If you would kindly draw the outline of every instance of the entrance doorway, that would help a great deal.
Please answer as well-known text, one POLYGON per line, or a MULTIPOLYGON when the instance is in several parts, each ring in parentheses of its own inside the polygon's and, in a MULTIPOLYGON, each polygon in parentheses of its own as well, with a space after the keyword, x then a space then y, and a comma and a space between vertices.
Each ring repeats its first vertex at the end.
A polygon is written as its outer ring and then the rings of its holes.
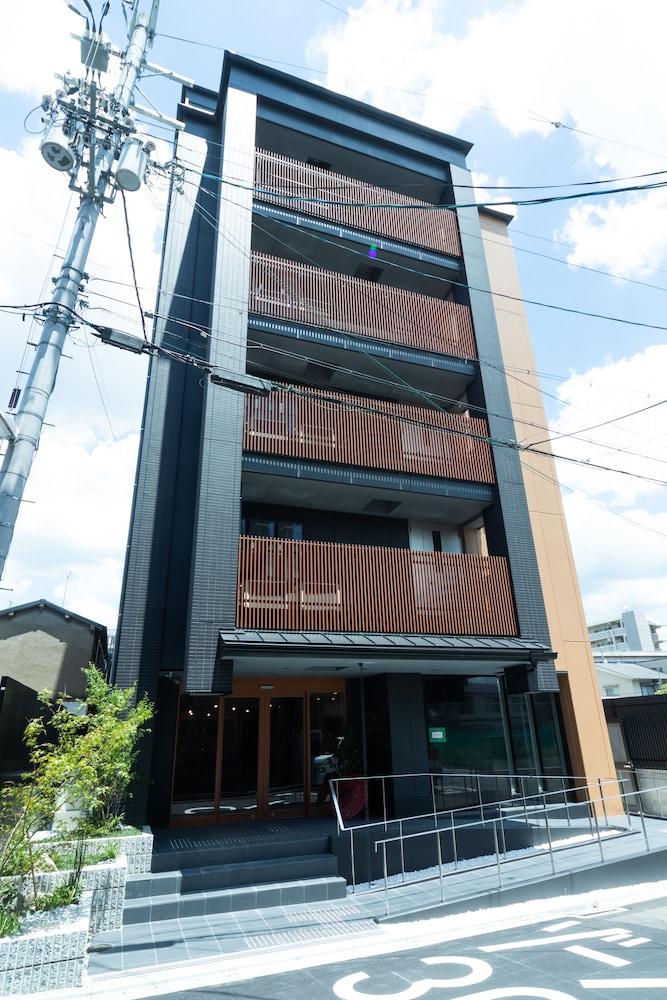
POLYGON ((242 678, 235 680, 231 696, 180 696, 171 814, 172 825, 263 819, 274 817, 316 815, 327 811, 328 777, 337 772, 343 734, 345 703, 343 682, 339 679, 279 678, 242 678))

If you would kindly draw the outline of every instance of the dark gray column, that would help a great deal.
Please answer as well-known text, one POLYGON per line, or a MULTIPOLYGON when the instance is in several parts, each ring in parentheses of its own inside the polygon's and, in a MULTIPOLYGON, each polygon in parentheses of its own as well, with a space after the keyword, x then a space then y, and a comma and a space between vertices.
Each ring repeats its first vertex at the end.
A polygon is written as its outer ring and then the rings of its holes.
MULTIPOLYGON (((208 384, 204 388, 205 396, 201 428, 200 467, 192 557, 188 629, 186 649, 186 689, 191 692, 212 691, 219 629, 235 627, 241 487, 243 396, 239 393, 208 384)), ((256 95, 229 88, 226 95, 223 134, 222 175, 234 183, 220 187, 209 361, 230 371, 246 372, 247 315, 250 263, 256 108, 256 95)))
MULTIPOLYGON (((391 770, 393 774, 423 774, 429 770, 424 709, 422 678, 420 674, 387 674, 387 702, 391 748, 391 770)), ((429 811, 432 807, 430 779, 426 778, 396 779, 393 784, 393 799, 396 816, 407 816, 420 814, 429 811)))
MULTIPOLYGON (((490 436, 495 440, 516 441, 516 432, 511 413, 510 402, 484 251, 478 208, 458 208, 463 254, 474 328, 480 363, 480 373, 488 416, 490 436)), ((492 445, 493 454, 520 635, 549 645, 550 639, 519 454, 510 448, 492 445)), ((451 166, 453 185, 468 185, 472 184, 470 172, 460 167, 451 166)), ((471 197, 471 188, 454 187, 456 203, 467 204, 471 197)))

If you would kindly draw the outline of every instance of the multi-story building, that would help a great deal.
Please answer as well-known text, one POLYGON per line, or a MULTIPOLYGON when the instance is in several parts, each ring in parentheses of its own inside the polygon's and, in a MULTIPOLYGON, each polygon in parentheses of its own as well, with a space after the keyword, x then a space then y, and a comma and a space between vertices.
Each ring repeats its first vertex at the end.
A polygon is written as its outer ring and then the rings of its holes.
POLYGON ((225 55, 220 93, 186 87, 179 112, 183 125, 176 150, 184 172, 171 189, 155 335, 158 344, 229 372, 262 375, 275 384, 267 399, 215 386, 199 370, 163 355, 151 361, 117 644, 116 677, 156 696, 158 711, 152 747, 143 764, 150 775, 150 818, 175 823, 315 813, 323 808, 324 778, 333 771, 406 774, 452 768, 483 772, 613 774, 613 766, 552 459, 518 451, 515 442, 546 421, 536 377, 511 373, 535 367, 504 215, 476 209, 466 158, 471 145, 229 53, 225 55))
POLYGON ((588 625, 588 633, 594 654, 621 652, 646 652, 661 651, 661 642, 658 635, 659 625, 649 620, 644 613, 632 610, 625 610, 618 618, 588 625))

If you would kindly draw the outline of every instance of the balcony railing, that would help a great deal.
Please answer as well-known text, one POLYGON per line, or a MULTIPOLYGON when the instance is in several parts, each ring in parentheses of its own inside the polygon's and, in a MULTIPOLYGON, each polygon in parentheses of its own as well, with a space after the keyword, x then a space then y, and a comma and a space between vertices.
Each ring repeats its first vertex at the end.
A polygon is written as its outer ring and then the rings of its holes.
POLYGON ((273 391, 268 398, 246 397, 243 446, 246 451, 424 475, 452 478, 490 484, 495 480, 486 422, 482 419, 341 393, 308 389, 308 396, 296 395, 288 390, 273 391))
POLYGON ((246 629, 415 633, 512 636, 517 632, 508 567, 504 557, 427 552, 356 545, 241 536, 239 548, 237 627, 246 629))
POLYGON ((255 162, 255 183, 258 200, 289 207, 297 212, 341 223, 351 228, 455 256, 462 255, 455 212, 409 196, 257 148, 255 162))
POLYGON ((469 307, 461 304, 368 281, 261 253, 253 253, 252 260, 249 301, 249 311, 280 319, 325 328, 458 357, 476 358, 476 349, 469 307))

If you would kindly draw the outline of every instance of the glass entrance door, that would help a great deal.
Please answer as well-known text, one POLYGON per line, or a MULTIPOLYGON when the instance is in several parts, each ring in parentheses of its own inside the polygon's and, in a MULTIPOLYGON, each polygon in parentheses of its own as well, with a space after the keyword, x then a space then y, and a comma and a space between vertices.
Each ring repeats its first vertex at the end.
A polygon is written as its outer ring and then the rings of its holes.
POLYGON ((220 816, 230 815, 236 818, 256 815, 259 808, 259 742, 261 707, 261 698, 224 698, 222 744, 222 766, 220 770, 220 792, 218 808, 220 816))
POLYGON ((304 764, 304 697, 271 697, 269 703, 269 732, 268 736, 269 752, 268 783, 268 812, 291 810, 297 810, 302 813, 305 801, 304 764))
POLYGON ((306 798, 304 756, 304 696, 273 697, 269 692, 261 691, 257 697, 226 697, 224 701, 221 759, 219 763, 220 785, 218 816, 220 820, 242 820, 255 817, 267 818, 278 813, 303 814, 306 798))
POLYGON ((344 696, 339 679, 273 678, 243 678, 235 682, 232 696, 181 696, 176 746, 171 815, 173 824, 235 822, 247 819, 316 814, 328 810, 328 778, 337 773, 343 759, 341 749, 344 718, 344 696))

